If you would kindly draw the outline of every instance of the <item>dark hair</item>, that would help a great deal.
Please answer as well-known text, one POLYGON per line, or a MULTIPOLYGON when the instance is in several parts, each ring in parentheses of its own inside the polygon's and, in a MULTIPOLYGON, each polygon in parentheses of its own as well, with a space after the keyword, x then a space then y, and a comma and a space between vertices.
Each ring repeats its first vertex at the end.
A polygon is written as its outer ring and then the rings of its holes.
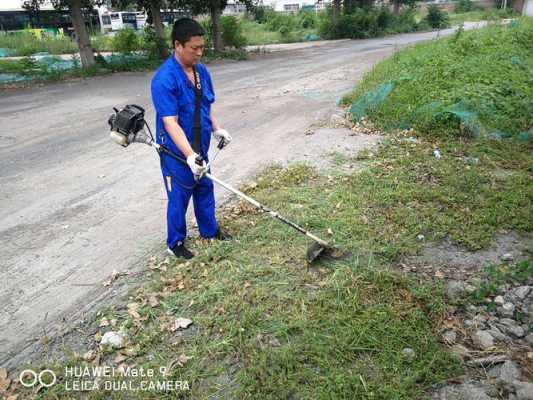
POLYGON ((205 33, 205 31, 201 25, 196 21, 190 18, 181 18, 174 23, 172 33, 172 47, 174 47, 176 41, 183 45, 191 39, 191 37, 198 36, 203 36, 205 33))

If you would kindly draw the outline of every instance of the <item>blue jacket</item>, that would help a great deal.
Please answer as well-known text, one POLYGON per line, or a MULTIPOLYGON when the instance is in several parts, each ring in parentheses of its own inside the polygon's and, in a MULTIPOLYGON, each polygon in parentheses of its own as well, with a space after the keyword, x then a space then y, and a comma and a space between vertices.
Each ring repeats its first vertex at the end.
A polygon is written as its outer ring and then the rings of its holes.
MULTIPOLYGON (((185 133, 189 142, 193 144, 193 128, 195 105, 195 93, 194 86, 187 77, 183 69, 176 59, 173 53, 160 67, 156 72, 151 83, 152 100, 156 111, 156 142, 164 145, 181 158, 185 158, 166 131, 163 122, 163 117, 170 116, 177 116, 178 123, 185 133)), ((201 155, 207 162, 212 130, 212 124, 210 116, 211 105, 215 100, 215 96, 211 78, 207 69, 202 63, 196 66, 200 77, 202 89, 201 114, 201 155)), ((190 183, 193 178, 188 166, 162 154, 161 161, 161 168, 186 179, 190 183)))

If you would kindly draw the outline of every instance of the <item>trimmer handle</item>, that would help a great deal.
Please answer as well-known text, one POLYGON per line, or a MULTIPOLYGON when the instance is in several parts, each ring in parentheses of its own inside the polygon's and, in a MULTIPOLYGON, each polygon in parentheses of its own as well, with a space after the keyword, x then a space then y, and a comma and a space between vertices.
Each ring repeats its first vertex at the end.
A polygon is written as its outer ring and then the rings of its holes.
POLYGON ((225 146, 225 142, 224 138, 221 138, 218 143, 217 148, 220 150, 224 148, 225 146))
POLYGON ((204 165, 203 164, 203 159, 201 155, 198 155, 195 160, 196 164, 200 166, 204 165))

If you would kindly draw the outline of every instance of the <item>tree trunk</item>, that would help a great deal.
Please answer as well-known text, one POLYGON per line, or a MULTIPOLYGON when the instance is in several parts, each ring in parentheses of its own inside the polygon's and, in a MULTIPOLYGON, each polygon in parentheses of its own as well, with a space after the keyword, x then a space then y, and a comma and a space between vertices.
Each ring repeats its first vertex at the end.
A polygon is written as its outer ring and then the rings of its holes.
POLYGON ((221 14, 222 12, 220 2, 219 0, 216 0, 211 2, 210 12, 211 16, 213 31, 213 43, 215 52, 222 52, 224 45, 223 47, 221 28, 221 14))
POLYGON ((81 63, 83 67, 87 68, 95 64, 94 52, 90 42, 90 38, 87 31, 82 13, 81 4, 81 0, 72 0, 70 9, 70 13, 72 22, 76 36, 77 43, 79 48, 81 63))
MULTIPOLYGON (((150 2, 150 9, 155 32, 157 36, 165 46, 161 46, 160 53, 161 58, 166 59, 169 55, 168 46, 165 39, 164 26, 162 22, 160 7, 160 1, 156 0, 150 2)), ((176 45, 172 42, 172 49, 176 45)))
POLYGON ((400 0, 393 0, 393 11, 394 15, 398 16, 400 13, 400 0))
POLYGON ((335 28, 338 23, 340 14, 341 4, 341 0, 333 0, 332 7, 332 24, 335 28))

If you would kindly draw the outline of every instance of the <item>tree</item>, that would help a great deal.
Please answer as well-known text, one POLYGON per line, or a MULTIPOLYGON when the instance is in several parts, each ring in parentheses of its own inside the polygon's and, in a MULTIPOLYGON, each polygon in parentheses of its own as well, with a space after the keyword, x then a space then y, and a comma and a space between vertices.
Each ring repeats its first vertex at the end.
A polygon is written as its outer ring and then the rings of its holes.
POLYGON ((335 30, 336 25, 337 26, 339 19, 341 8, 341 0, 333 0, 332 5, 332 26, 333 26, 335 30))
MULTIPOLYGON (((71 19, 75 34, 76 40, 79 50, 81 63, 83 67, 89 67, 95 64, 94 52, 91 44, 89 35, 86 28, 82 10, 84 9, 88 11, 92 10, 93 6, 102 4, 104 0, 50 0, 51 3, 55 9, 62 10, 69 10, 71 19)), ((39 11, 41 5, 48 2, 48 0, 24 0, 23 7, 29 10, 39 11)))
MULTIPOLYGON (((215 52, 219 52, 223 50, 224 46, 222 39, 221 22, 221 16, 223 11, 227 5, 227 0, 182 0, 181 2, 184 6, 188 6, 194 14, 198 14, 207 13, 211 16, 213 36, 213 44, 215 52)), ((241 0, 240 3, 245 4, 248 10, 253 10, 258 3, 258 0, 241 0)))
POLYGON ((133 6, 140 10, 143 9, 147 11, 148 16, 148 20, 147 22, 153 26, 156 38, 160 45, 158 45, 160 56, 163 59, 169 56, 168 45, 166 42, 164 28, 161 13, 161 9, 166 8, 177 8, 179 1, 174 0, 111 0, 111 6, 116 9, 125 9, 133 6))

